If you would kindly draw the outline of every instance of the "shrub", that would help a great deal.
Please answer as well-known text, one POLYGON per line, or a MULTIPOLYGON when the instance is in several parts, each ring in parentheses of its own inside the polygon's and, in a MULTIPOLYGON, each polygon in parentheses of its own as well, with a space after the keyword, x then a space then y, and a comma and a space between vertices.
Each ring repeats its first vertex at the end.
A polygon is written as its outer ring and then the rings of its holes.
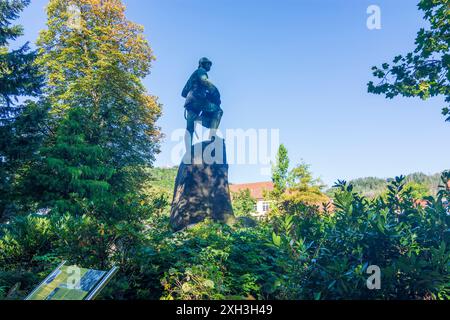
POLYGON ((86 267, 107 268, 114 264, 119 265, 120 271, 102 293, 101 299, 448 299, 450 295, 450 277, 449 273, 450 251, 449 173, 443 174, 443 184, 436 198, 426 197, 426 205, 418 203, 412 189, 407 187, 403 178, 397 178, 390 183, 384 196, 371 200, 359 195, 347 182, 339 182, 335 187, 332 211, 322 215, 316 207, 295 205, 278 207, 278 214, 268 221, 259 222, 255 227, 229 226, 206 221, 184 231, 173 233, 169 226, 167 214, 153 214, 155 209, 165 211, 157 202, 148 204, 130 202, 128 207, 120 209, 130 211, 125 217, 136 217, 135 221, 115 220, 115 224, 106 218, 95 214, 80 216, 62 214, 18 217, 0 230, 0 293, 2 297, 20 282, 19 290, 13 298, 23 298, 62 258, 86 267), (381 268, 381 290, 367 289, 368 269, 372 264, 381 268))
POLYGON ((443 204, 444 192, 436 199, 428 198, 428 204, 425 208, 417 205, 410 188, 405 188, 404 178, 400 177, 389 184, 386 200, 379 198, 371 201, 354 193, 351 185, 341 182, 336 186, 339 190, 335 195, 335 213, 326 219, 315 215, 307 217, 288 215, 285 221, 287 228, 274 235, 274 242, 284 251, 291 252, 292 262, 285 265, 290 280, 283 284, 289 294, 282 298, 301 299, 443 299, 448 299, 450 294, 450 277, 448 268, 450 260, 449 239, 449 229, 450 217, 447 209, 443 204), (369 265, 378 265, 381 269, 381 290, 368 290, 366 284, 368 276, 366 272, 369 265))

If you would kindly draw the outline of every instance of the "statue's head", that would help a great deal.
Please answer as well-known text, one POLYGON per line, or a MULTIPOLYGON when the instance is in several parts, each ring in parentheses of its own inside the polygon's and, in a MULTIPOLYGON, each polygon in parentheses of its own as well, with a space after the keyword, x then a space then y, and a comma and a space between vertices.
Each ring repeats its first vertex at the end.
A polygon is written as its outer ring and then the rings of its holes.
POLYGON ((199 63, 199 67, 201 67, 205 69, 206 71, 210 71, 212 64, 212 63, 208 58, 204 57, 200 59, 199 63))

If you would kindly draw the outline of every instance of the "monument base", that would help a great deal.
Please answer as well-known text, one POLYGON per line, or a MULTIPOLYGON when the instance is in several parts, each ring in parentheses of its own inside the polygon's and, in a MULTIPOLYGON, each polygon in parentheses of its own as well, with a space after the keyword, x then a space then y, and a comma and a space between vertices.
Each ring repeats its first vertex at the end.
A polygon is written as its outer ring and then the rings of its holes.
POLYGON ((226 159, 226 150, 224 140, 217 138, 213 141, 207 141, 194 145, 191 149, 191 154, 187 153, 180 164, 176 180, 170 220, 171 227, 176 231, 181 230, 187 227, 198 223, 208 218, 212 220, 229 224, 234 222, 234 217, 229 190, 228 177, 228 165, 226 159))

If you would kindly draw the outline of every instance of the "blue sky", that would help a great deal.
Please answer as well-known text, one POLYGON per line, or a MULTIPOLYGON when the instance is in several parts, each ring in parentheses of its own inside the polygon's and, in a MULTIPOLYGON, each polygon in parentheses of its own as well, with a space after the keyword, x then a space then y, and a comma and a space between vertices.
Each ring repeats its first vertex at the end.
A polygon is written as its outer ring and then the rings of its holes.
MULTIPOLYGON (((387 177, 415 172, 435 173, 449 168, 450 149, 444 145, 444 137, 448 137, 450 127, 440 113, 444 103, 443 98, 435 98, 428 101, 400 98, 390 100, 367 93, 367 82, 372 79, 370 68, 392 59, 395 55, 413 50, 417 30, 424 25, 422 14, 417 8, 417 0, 270 0, 124 0, 129 19, 142 25, 157 58, 153 65, 152 73, 144 82, 149 92, 159 97, 164 114, 159 123, 166 136, 156 166, 172 165, 171 151, 177 142, 170 142, 170 135, 175 129, 184 128, 183 101, 180 92, 200 57, 206 56, 215 62, 209 76, 221 91, 225 114, 221 125, 222 129, 231 128, 280 129, 280 141, 288 147, 292 165, 303 160, 311 165, 312 172, 330 186, 336 180, 370 176, 387 177), (370 30, 366 28, 367 8, 371 3, 381 7, 382 30, 370 30)), ((35 41, 39 30, 45 27, 45 0, 33 0, 20 19, 25 28, 25 35, 21 40, 35 41)), ((229 176, 233 183, 263 181, 271 178, 261 175, 261 167, 257 165, 231 165, 229 176)))

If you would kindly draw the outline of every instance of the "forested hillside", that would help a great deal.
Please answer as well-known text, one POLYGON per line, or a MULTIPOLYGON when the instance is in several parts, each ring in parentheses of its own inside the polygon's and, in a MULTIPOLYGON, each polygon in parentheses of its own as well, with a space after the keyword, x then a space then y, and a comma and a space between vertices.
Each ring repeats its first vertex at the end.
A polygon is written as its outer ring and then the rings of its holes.
POLYGON ((172 199, 174 190, 176 175, 177 175, 178 167, 166 168, 160 168, 158 167, 154 168, 145 168, 148 175, 148 179, 143 183, 142 189, 142 193, 150 197, 158 196, 162 196, 170 202, 172 199))
MULTIPOLYGON (((406 176, 405 178, 406 186, 412 188, 418 195, 420 197, 436 195, 439 189, 439 185, 441 184, 441 174, 427 175, 423 173, 414 173, 406 176)), ((383 195, 385 193, 387 185, 395 179, 393 178, 388 178, 386 179, 374 177, 368 177, 364 178, 360 178, 348 181, 354 186, 354 190, 360 193, 366 197, 373 198, 383 195)), ((332 189, 328 189, 327 193, 332 192, 332 189)))

